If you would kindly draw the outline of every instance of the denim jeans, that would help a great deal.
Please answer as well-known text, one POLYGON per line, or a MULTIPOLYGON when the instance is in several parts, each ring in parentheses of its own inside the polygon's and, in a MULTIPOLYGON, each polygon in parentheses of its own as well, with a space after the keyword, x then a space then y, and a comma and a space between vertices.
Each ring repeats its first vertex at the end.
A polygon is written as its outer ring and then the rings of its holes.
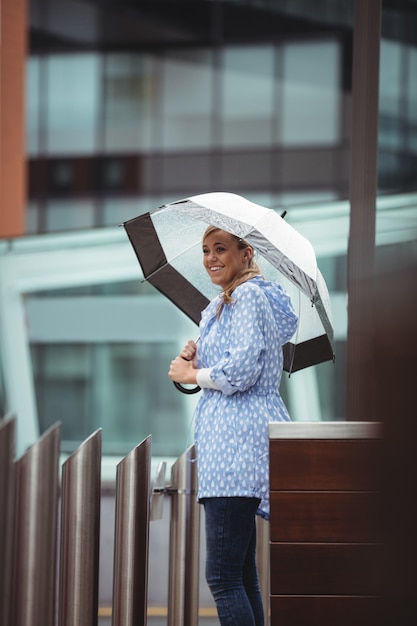
POLYGON ((219 619, 222 626, 264 626, 263 608, 256 566, 256 534, 255 513, 260 502, 258 498, 240 497, 215 497, 202 499, 205 511, 207 552, 206 557, 206 579, 216 604, 219 619))

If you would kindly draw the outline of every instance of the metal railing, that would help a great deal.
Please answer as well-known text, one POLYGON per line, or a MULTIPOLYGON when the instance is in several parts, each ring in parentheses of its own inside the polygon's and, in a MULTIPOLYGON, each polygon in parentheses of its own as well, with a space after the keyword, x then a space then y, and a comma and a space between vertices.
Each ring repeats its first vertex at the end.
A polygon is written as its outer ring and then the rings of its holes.
POLYGON ((101 475, 101 430, 97 430, 64 463, 62 469, 61 510, 60 571, 59 582, 59 626, 95 626, 98 621, 98 587, 101 475))
POLYGON ((0 624, 9 625, 11 613, 11 591, 12 587, 13 537, 14 517, 15 483, 14 461, 15 421, 11 415, 0 421, 0 536, 0 624))
MULTIPOLYGON (((96 626, 98 622, 99 559, 101 484, 101 429, 92 434, 63 462, 61 476, 59 470, 60 425, 52 426, 20 459, 15 459, 15 417, 9 416, 0 420, 0 622, 2 626, 96 626)), ((112 626, 145 626, 147 622, 149 539, 149 520, 162 518, 164 496, 170 497, 170 534, 168 584, 168 626, 197 626, 199 610, 200 523, 200 507, 197 503, 197 467, 195 447, 191 447, 172 465, 169 485, 165 480, 166 465, 162 463, 153 482, 151 476, 151 435, 133 449, 118 465, 116 472, 112 615, 112 626)), ((266 614, 269 606, 268 525, 258 525, 258 564, 266 614)))
POLYGON ((196 501, 197 487, 197 469, 195 449, 193 445, 172 465, 171 476, 171 483, 167 491, 171 496, 170 544, 168 603, 168 626, 177 626, 181 623, 185 626, 196 626, 198 622, 199 588, 199 553, 200 531, 200 507, 196 501))
POLYGON ((54 607, 55 593, 58 501, 58 477, 60 426, 58 425, 48 430, 15 464, 15 502, 14 523, 11 625, 16 626, 31 626, 38 624, 54 626, 54 607))
POLYGON ((147 612, 149 537, 150 503, 151 496, 150 487, 151 437, 149 436, 126 457, 119 464, 117 468, 116 487, 116 513, 113 588, 112 619, 113 626, 135 626, 139 624, 146 624, 147 612))

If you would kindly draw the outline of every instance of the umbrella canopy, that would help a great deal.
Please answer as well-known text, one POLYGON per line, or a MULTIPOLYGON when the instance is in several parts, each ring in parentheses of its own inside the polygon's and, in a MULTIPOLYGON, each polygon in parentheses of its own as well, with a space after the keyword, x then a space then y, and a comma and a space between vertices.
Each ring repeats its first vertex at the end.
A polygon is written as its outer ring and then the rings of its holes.
POLYGON ((256 259, 265 278, 279 282, 290 296, 299 318, 298 328, 290 342, 284 346, 284 370, 291 373, 322 362, 334 359, 334 346, 329 295, 325 282, 318 268, 315 254, 311 243, 274 211, 252 202, 236 194, 220 192, 214 192, 195 196, 167 204, 157 209, 127 221, 123 225, 137 256, 145 278, 198 325, 201 312, 219 290, 210 280, 202 265, 202 236, 207 226, 212 225, 245 239, 258 253, 256 259))

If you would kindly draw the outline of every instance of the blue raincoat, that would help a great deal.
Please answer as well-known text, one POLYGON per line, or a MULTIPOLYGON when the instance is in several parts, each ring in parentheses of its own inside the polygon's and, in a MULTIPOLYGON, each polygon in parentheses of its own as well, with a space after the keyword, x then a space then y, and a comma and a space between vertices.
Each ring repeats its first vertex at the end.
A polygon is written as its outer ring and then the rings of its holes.
POLYGON ((294 334, 298 321, 289 297, 279 285, 257 276, 238 286, 232 295, 234 302, 224 306, 220 318, 216 318, 217 308, 221 300, 221 295, 211 301, 202 314, 200 325, 200 339, 197 352, 197 364, 199 368, 211 368, 210 377, 219 389, 205 388, 196 409, 195 437, 198 465, 198 498, 230 496, 256 497, 262 499, 257 513, 269 519, 269 457, 268 422, 273 421, 290 421, 289 414, 279 393, 279 387, 283 369, 283 356, 282 347, 294 334))

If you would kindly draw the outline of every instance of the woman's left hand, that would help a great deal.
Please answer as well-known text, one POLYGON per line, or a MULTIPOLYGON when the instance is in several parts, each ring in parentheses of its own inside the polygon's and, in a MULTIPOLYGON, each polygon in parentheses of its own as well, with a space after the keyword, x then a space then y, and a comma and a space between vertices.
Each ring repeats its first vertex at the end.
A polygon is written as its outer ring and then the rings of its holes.
POLYGON ((168 374, 169 378, 173 381, 178 383, 187 384, 197 384, 196 375, 198 371, 193 365, 193 361, 188 361, 183 358, 178 356, 171 362, 170 367, 168 374))

